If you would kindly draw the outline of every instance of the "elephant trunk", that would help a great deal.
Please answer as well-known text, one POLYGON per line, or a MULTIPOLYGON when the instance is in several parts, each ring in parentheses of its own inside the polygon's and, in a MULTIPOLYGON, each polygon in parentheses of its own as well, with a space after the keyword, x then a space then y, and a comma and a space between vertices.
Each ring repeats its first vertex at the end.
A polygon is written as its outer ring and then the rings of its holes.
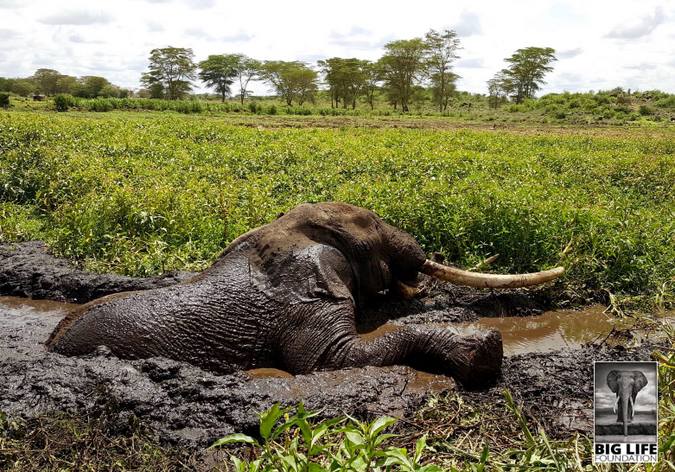
POLYGON ((559 277, 563 274, 565 269, 561 267, 534 273, 502 275, 503 274, 486 274, 471 272, 443 265, 427 259, 422 267, 421 272, 433 277, 460 285, 481 288, 516 288, 537 285, 553 280, 559 277))

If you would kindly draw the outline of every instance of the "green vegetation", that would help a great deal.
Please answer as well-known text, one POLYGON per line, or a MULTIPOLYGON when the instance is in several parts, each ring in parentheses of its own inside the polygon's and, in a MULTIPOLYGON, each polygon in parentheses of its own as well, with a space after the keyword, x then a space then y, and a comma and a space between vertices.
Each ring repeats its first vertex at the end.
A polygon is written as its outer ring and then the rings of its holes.
POLYGON ((560 301, 598 299, 665 306, 672 305, 675 258, 674 136, 672 128, 620 130, 610 132, 512 133, 488 131, 368 128, 314 129, 263 129, 230 125, 215 117, 139 114, 43 114, 12 112, 0 115, 0 240, 44 239, 61 255, 82 260, 88 268, 143 276, 173 269, 197 270, 206 267, 232 239, 251 228, 268 222, 301 202, 341 200, 372 209, 389 222, 412 233, 427 251, 440 251, 453 263, 470 267, 492 254, 500 253, 496 271, 531 271, 562 264, 570 269, 560 285, 560 301))

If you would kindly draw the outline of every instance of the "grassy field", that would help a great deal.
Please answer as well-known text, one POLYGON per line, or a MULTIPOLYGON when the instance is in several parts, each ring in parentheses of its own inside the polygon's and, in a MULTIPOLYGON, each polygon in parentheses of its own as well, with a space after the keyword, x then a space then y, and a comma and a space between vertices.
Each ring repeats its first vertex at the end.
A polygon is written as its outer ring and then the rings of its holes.
POLYGON ((49 113, 7 112, 0 115, 0 240, 44 239, 61 255, 81 260, 90 269, 144 276, 174 269, 198 270, 206 267, 233 238, 251 228, 267 222, 301 202, 339 200, 370 208, 389 222, 412 233, 427 251, 441 252, 453 263, 468 267, 492 254, 500 254, 495 271, 536 271, 560 264, 569 267, 560 300, 615 295, 621 300, 660 305, 672 304, 675 264, 675 128, 545 129, 438 129, 437 120, 417 119, 415 129, 402 128, 410 119, 350 121, 332 128, 315 127, 316 117, 272 118, 239 123, 230 117, 190 116, 162 113, 49 113))

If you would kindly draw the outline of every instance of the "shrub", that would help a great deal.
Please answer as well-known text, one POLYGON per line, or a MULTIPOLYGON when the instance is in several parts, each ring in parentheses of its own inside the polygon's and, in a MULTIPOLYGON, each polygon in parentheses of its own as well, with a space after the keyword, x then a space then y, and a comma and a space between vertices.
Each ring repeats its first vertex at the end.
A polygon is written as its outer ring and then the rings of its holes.
POLYGON ((645 116, 653 115, 654 114, 654 110, 651 106, 644 104, 639 106, 639 111, 640 115, 645 116))
POLYGON ((54 97, 54 104, 56 111, 63 112, 67 111, 69 108, 74 107, 77 103, 76 98, 69 94, 59 94, 54 97))
POLYGON ((9 108, 10 104, 10 98, 9 93, 0 93, 0 107, 5 108, 9 108))

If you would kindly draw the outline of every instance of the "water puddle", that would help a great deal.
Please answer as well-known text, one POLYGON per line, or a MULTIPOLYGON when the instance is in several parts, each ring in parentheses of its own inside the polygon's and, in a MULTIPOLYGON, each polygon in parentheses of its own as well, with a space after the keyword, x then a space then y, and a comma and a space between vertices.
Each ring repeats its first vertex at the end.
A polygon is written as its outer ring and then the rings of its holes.
POLYGON ((0 314, 9 313, 15 316, 20 316, 23 314, 34 314, 39 313, 41 314, 62 316, 79 305, 61 302, 46 300, 36 300, 20 297, 4 296, 0 296, 0 314))
POLYGON ((495 329, 501 332, 502 336, 505 355, 548 352, 553 350, 578 348, 587 343, 604 341, 612 331, 615 322, 611 316, 604 313, 605 308, 601 306, 594 306, 580 311, 556 311, 546 312, 539 316, 523 317, 482 318, 476 322, 464 323, 447 327, 461 334, 470 334, 474 332, 495 329))
MULTIPOLYGON (((492 329, 501 331, 505 356, 533 353, 542 353, 562 349, 575 349, 589 343, 598 342, 606 342, 610 344, 625 343, 631 341, 638 341, 646 335, 641 329, 630 330, 634 323, 632 319, 621 321, 610 315, 605 313, 605 306, 595 305, 582 310, 563 310, 546 312, 538 316, 516 317, 485 317, 473 322, 455 323, 429 323, 425 325, 448 330, 461 335, 468 335, 492 329), (620 338, 627 335, 627 339, 620 338)), ((360 334, 363 339, 370 340, 387 333, 398 330, 399 326, 387 323, 370 332, 360 334)), ((660 318, 667 323, 674 318, 675 313, 669 312, 660 318)))

